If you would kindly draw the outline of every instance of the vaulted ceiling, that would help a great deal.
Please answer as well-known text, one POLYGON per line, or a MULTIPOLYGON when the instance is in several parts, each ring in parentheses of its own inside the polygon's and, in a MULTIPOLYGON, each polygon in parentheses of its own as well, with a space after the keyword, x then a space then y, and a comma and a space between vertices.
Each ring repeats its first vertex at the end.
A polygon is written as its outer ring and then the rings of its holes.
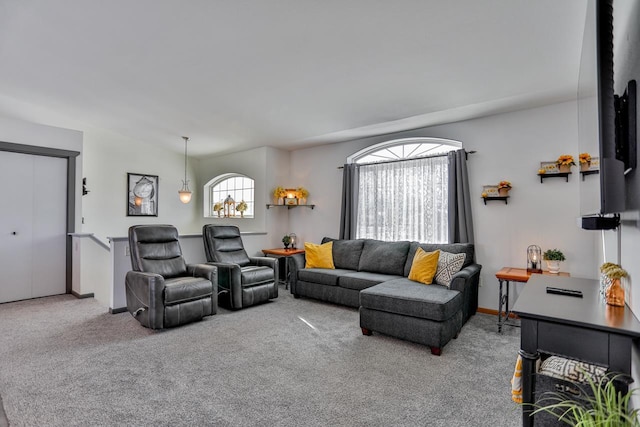
POLYGON ((232 152, 265 145, 289 149, 408 129, 536 106, 575 98, 586 4, 584 0, 169 0, 0 0, 0 114, 81 130, 88 126, 104 129, 180 152, 183 148, 182 135, 190 136, 190 155, 232 152))

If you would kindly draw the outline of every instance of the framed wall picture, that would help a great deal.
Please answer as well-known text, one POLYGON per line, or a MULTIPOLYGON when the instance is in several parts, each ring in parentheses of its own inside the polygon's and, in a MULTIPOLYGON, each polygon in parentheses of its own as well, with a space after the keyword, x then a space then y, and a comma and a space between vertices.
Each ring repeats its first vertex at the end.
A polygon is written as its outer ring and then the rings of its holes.
POLYGON ((546 174, 547 173, 559 173, 559 171, 558 166, 556 161, 542 161, 544 162, 540 162, 540 170, 544 169, 546 174))
POLYGON ((127 173, 127 181, 128 185, 127 192, 127 216, 158 216, 158 176, 145 174, 131 173, 127 173))
POLYGON ((487 195, 485 196, 488 197, 498 197, 499 195, 498 186, 496 185, 485 185, 484 184, 482 193, 487 195))

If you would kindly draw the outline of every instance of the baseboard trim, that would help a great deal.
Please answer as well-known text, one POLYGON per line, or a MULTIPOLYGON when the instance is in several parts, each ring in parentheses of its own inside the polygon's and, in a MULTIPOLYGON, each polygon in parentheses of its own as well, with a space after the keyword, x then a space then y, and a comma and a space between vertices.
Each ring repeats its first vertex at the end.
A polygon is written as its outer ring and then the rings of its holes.
POLYGON ((72 290, 71 293, 74 296, 79 299, 92 298, 94 298, 94 293, 80 294, 75 291, 72 290))
MULTIPOLYGON (((493 315, 497 316, 498 315, 498 311, 497 310, 479 307, 478 306, 477 312, 485 314, 493 315)), ((519 317, 515 314, 510 312, 509 317, 510 318, 516 319, 519 317)))
POLYGON ((127 308, 125 307, 120 307, 118 308, 110 308, 109 310, 110 314, 115 314, 122 313, 127 311, 127 308))

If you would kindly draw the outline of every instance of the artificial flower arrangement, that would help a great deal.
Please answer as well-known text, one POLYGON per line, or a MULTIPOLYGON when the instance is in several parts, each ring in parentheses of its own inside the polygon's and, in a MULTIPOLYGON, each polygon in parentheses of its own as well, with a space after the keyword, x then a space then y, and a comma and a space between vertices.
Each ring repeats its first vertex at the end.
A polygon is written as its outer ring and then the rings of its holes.
POLYGON ((240 212, 242 212, 246 211, 248 207, 247 203, 243 200, 236 206, 236 210, 240 212))
POLYGON ((500 181, 498 185, 498 188, 500 189, 507 188, 505 189, 510 189, 512 188, 512 184, 508 181, 500 181))
POLYGON ((308 197, 309 193, 309 192, 306 188, 302 187, 298 187, 296 193, 297 191, 297 197, 300 199, 305 199, 308 197))
POLYGON ((601 273, 605 276, 612 280, 619 279, 624 277, 628 277, 628 274, 620 265, 612 263, 604 263, 600 268, 601 273))
POLYGON ((590 154, 585 152, 586 153, 580 153, 579 156, 579 163, 582 164, 590 163, 591 161, 591 156, 590 154))
POLYGON ((566 155, 561 155, 557 160, 557 164, 560 166, 571 166, 575 165, 575 162, 573 157, 574 156, 565 154, 566 155))
POLYGON ((223 204, 220 202, 218 202, 213 205, 213 211, 217 212, 218 214, 219 217, 220 215, 220 213, 223 209, 223 204))
POLYGON ((273 196, 276 198, 281 198, 286 196, 286 192, 284 188, 280 186, 279 186, 275 188, 273 192, 273 196))

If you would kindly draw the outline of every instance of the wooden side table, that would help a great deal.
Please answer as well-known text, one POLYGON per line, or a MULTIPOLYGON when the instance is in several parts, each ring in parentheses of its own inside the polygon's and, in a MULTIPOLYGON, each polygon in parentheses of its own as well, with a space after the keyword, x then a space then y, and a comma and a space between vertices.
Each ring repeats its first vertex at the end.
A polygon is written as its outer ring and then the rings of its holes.
POLYGON ((294 248, 290 249, 280 248, 275 248, 271 249, 261 249, 265 256, 273 257, 278 259, 278 267, 281 273, 282 273, 281 278, 279 281, 285 285, 285 289, 288 289, 289 279, 288 263, 286 261, 284 264, 284 268, 280 269, 280 260, 282 259, 296 254, 305 253, 305 249, 298 249, 294 248))
MULTIPOLYGON (((527 272, 527 270, 522 268, 504 267, 495 274, 495 275, 499 282, 499 296, 498 319, 498 332, 501 333, 503 324, 504 325, 519 327, 517 324, 508 323, 511 312, 509 308, 509 301, 510 283, 513 282, 527 283, 533 273, 527 272), (506 282, 505 292, 503 294, 503 286, 506 282)), ((543 271, 542 275, 559 276, 567 277, 571 275, 566 272, 561 272, 557 274, 554 274, 547 271, 543 271)))

